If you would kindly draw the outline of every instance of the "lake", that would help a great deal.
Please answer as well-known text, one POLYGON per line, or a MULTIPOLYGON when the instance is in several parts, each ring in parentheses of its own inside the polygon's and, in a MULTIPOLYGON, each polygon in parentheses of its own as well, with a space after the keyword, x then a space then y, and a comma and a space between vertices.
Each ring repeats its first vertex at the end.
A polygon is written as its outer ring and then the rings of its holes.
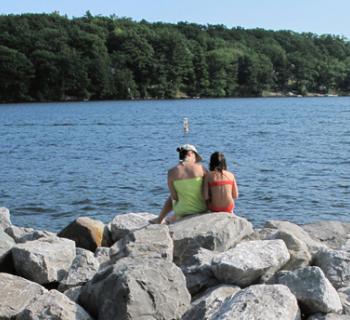
POLYGON ((0 205, 10 208, 12 223, 22 226, 58 231, 79 216, 88 216, 108 222, 116 215, 131 212, 149 212, 158 214, 168 193, 166 181, 167 170, 178 162, 176 149, 180 144, 189 143, 196 145, 207 166, 211 152, 218 150, 225 153, 230 171, 234 171, 239 187, 240 197, 236 204, 236 214, 246 218, 258 226, 270 219, 283 219, 302 224, 318 220, 328 219, 350 221, 350 97, 324 97, 318 98, 200 99, 196 100, 136 101, 113 101, 73 103, 15 104, 0 105, 0 205), (189 118, 190 132, 185 135, 182 128, 183 117, 189 118))

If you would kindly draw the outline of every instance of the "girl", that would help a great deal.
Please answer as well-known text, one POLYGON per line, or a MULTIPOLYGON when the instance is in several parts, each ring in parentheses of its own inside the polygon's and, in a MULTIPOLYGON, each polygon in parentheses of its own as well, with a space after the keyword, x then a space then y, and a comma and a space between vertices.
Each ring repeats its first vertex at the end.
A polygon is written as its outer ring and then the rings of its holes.
POLYGON ((233 213, 234 207, 234 200, 238 198, 238 188, 234 176, 231 172, 227 171, 227 166, 225 158, 223 153, 219 152, 215 152, 211 155, 209 167, 210 171, 206 174, 204 182, 204 196, 207 203, 209 209, 213 212, 224 212, 233 213))

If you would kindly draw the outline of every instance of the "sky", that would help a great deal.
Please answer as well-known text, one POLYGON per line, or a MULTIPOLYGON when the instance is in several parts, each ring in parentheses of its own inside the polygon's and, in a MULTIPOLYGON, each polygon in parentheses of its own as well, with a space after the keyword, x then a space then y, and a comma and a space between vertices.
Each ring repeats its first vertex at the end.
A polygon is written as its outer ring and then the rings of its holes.
POLYGON ((272 30, 292 30, 298 32, 310 32, 318 34, 332 34, 347 37, 350 41, 350 0, 240 0, 118 0, 0 0, 0 14, 41 13, 49 13, 57 11, 61 14, 71 17, 81 17, 89 10, 94 15, 110 16, 114 14, 120 17, 129 17, 136 21, 144 19, 150 22, 160 21, 173 23, 184 21, 202 24, 223 24, 230 28, 238 26, 245 28, 262 28, 272 30))

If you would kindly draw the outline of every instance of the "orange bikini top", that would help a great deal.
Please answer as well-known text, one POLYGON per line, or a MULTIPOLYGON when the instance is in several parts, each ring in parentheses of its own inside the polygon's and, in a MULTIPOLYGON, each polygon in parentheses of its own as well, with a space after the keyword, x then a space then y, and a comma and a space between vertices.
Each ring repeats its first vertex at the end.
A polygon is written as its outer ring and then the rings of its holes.
POLYGON ((215 181, 209 182, 209 186, 212 187, 216 186, 229 185, 233 185, 233 181, 229 180, 218 180, 220 181, 215 181))

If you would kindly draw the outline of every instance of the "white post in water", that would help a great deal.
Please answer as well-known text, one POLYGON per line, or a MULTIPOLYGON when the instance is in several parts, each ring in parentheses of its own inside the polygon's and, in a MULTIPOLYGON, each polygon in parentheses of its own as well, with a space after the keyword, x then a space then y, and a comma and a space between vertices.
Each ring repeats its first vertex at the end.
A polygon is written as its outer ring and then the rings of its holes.
POLYGON ((183 127, 184 133, 188 133, 189 131, 189 123, 188 118, 185 117, 183 120, 183 127))

